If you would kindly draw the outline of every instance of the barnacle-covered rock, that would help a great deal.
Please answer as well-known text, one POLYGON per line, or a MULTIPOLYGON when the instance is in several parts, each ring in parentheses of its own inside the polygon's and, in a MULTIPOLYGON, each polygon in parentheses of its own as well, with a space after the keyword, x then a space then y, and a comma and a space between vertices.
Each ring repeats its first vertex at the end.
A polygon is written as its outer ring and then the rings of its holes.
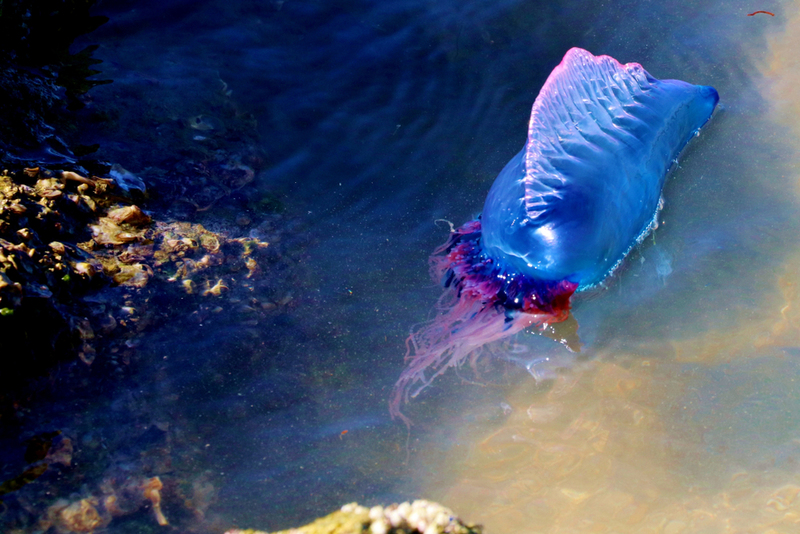
MULTIPOLYGON (((307 525, 297 528, 280 531, 272 534, 479 534, 483 532, 481 526, 462 522, 451 510, 431 501, 422 500, 386 506, 377 506, 367 508, 354 503, 346 504, 340 509, 307 525)), ((226 532, 226 534, 268 534, 262 531, 233 529, 226 532)))
POLYGON ((139 241, 143 238, 144 233, 143 231, 121 226, 119 222, 111 217, 101 217, 96 224, 91 225, 94 243, 103 246, 108 246, 121 245, 134 242, 139 241))
MULTIPOLYGON (((107 135, 83 139, 108 125, 98 98, 86 112, 92 116, 90 129, 66 116, 52 117, 65 103, 61 79, 77 84, 66 88, 67 102, 80 104, 81 93, 91 84, 91 49, 67 56, 70 41, 99 19, 72 25, 73 18, 85 18, 94 0, 45 0, 41 2, 1 1, 0 25, 6 38, 0 46, 0 117, 0 290, 0 336, 15 350, 0 351, 0 420, 5 428, 36 428, 54 423, 37 421, 37 400, 68 388, 83 396, 90 390, 105 395, 113 390, 115 377, 141 371, 148 352, 148 328, 177 329, 213 318, 241 325, 271 324, 285 307, 298 305, 286 289, 291 285, 299 296, 294 250, 289 249, 277 200, 267 190, 244 194, 243 187, 254 186, 264 158, 254 122, 234 107, 225 88, 220 94, 220 108, 184 127, 183 148, 156 142, 144 135, 130 135, 124 151, 150 166, 132 173, 118 166, 82 159, 107 140, 107 135), (69 64, 70 72, 21 52, 20 46, 55 55, 69 64), (46 33, 33 24, 37 19, 55 23, 46 33), (24 68, 4 63, 12 57, 25 61, 24 68), (144 182, 159 189, 150 199, 144 182), (7 22, 23 18, 25 27, 7 22), (148 154, 168 154, 168 158, 151 158, 148 154), (152 145, 151 152, 136 144, 152 145)), ((92 426, 98 421, 82 412, 67 424, 72 437, 47 438, 48 448, 34 459, 11 456, 0 484, 0 521, 3 532, 103 532, 114 519, 139 512, 156 530, 159 524, 183 532, 222 532, 209 526, 216 516, 209 509, 218 491, 213 482, 195 473, 197 450, 175 445, 184 438, 181 429, 167 432, 159 422, 153 423, 165 437, 156 445, 139 425, 116 424, 113 435, 92 426)), ((74 404, 60 406, 67 421, 74 404)), ((126 104, 113 100, 111 108, 126 104)))
MULTIPOLYGON (((164 299, 174 291, 176 298, 227 299, 240 303, 241 297, 228 296, 232 289, 245 283, 249 287, 266 272, 261 268, 277 258, 266 242, 253 238, 231 238, 223 233, 210 231, 200 224, 154 220, 152 216, 126 198, 114 178, 87 176, 72 170, 54 171, 40 165, 0 173, 0 335, 20 340, 19 360, 25 363, 19 375, 3 372, 0 382, 7 385, 44 371, 59 357, 76 357, 86 365, 95 365, 101 348, 120 343, 124 355, 136 344, 132 337, 154 322, 156 314, 169 315, 167 310, 148 307, 147 301, 155 294, 164 299), (125 297, 113 288, 141 291, 125 297), (114 331, 114 339, 105 336, 114 331)), ((244 306, 263 315, 271 309, 259 306, 244 306)))
POLYGON ((151 221, 151 217, 145 213, 136 205, 130 205, 110 210, 107 215, 107 218, 118 224, 129 224, 135 226, 148 225, 151 221))
POLYGON ((41 522, 40 527, 46 528, 53 527, 58 534, 85 533, 91 533, 108 522, 106 518, 102 517, 97 508, 98 503, 96 499, 90 498, 85 498, 73 502, 69 502, 63 499, 59 500, 49 508, 45 519, 41 522))

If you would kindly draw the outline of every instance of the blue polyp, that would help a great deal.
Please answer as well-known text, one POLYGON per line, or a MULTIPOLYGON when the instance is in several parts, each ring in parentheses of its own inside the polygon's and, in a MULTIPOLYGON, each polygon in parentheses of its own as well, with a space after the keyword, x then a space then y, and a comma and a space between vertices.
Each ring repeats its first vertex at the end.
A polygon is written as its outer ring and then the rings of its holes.
POLYGON ((526 145, 505 167, 492 185, 482 213, 482 254, 526 276, 543 281, 571 281, 582 290, 601 282, 654 226, 666 174, 688 142, 710 118, 719 98, 715 89, 675 80, 656 80, 637 63, 623 65, 608 56, 595 56, 584 50, 572 48, 548 78, 533 106, 526 145))

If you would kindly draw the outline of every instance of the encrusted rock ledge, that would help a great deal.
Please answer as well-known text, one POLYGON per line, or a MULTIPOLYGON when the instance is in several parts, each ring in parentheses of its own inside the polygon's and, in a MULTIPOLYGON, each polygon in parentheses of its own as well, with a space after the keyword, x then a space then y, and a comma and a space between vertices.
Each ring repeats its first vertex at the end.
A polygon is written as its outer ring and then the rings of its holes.
MULTIPOLYGON (((134 177, 113 171, 110 177, 83 176, 73 171, 51 171, 39 167, 0 173, 0 330, 15 337, 19 355, 41 371, 50 363, 40 359, 76 354, 88 365, 94 361, 98 343, 127 342, 129 346, 141 326, 142 306, 148 295, 133 298, 130 292, 154 283, 177 295, 220 296, 235 285, 252 284, 271 259, 268 243, 255 238, 231 238, 192 223, 157 221, 132 202, 132 190, 142 197, 144 185, 134 177), (128 297, 104 290, 115 287, 128 288, 128 297), (101 339, 95 334, 116 331, 113 338, 101 339)), ((28 378, 23 370, 21 376, 7 378, 28 378)))
MULTIPOLYGON (((416 500, 412 502, 367 508, 354 503, 346 504, 340 509, 307 525, 297 528, 280 531, 271 534, 481 534, 483 531, 481 526, 462 522, 452 511, 437 503, 425 500, 416 500)), ((268 534, 262 531, 233 529, 226 532, 226 534, 268 534)))

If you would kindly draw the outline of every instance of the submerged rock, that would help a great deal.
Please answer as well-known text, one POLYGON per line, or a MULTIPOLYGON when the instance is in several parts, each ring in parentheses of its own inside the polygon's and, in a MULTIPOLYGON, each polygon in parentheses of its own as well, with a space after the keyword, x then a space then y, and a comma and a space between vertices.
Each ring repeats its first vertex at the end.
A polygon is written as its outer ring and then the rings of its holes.
MULTIPOLYGON (((202 326, 205 321, 224 321, 250 329, 260 324, 269 325, 288 307, 298 306, 296 275, 300 251, 294 249, 283 216, 266 214, 246 238, 238 224, 212 221, 210 229, 196 223, 166 220, 165 215, 140 208, 112 178, 83 175, 75 170, 58 171, 40 166, 0 172, 0 334, 15 350, 0 351, 4 370, 0 375, 0 418, 8 428, 20 424, 36 428, 31 391, 41 392, 57 381, 64 387, 79 389, 87 384, 113 381, 134 375, 143 365, 148 337, 156 329, 202 326)), ((11 461, 0 481, 4 508, 0 512, 5 525, 61 533, 102 531, 115 519, 149 507, 153 526, 174 521, 183 528, 209 532, 205 526, 216 519, 205 515, 216 494, 216 486, 192 473, 195 449, 173 446, 184 439, 181 428, 162 430, 163 442, 142 441, 138 425, 125 426, 99 443, 88 420, 81 419, 57 438, 47 437, 47 457, 11 461), (69 465, 74 440, 82 457, 79 469, 69 465), (109 452, 127 448, 136 455, 112 457, 109 452), (190 466, 177 471, 175 464, 190 466)))
MULTIPOLYGON (((297 528, 280 531, 272 534, 426 534, 482 534, 482 526, 465 523, 455 516, 453 512, 439 504, 424 499, 384 507, 376 506, 369 508, 353 503, 345 505, 340 509, 307 525, 297 528)), ((233 529, 226 532, 226 534, 268 534, 262 531, 233 529)))
POLYGON ((234 288, 247 284, 251 291, 254 280, 269 273, 263 268, 280 257, 265 241, 249 237, 231 238, 225 233, 210 231, 199 224, 156 220, 128 198, 113 178, 86 177, 73 171, 54 171, 36 167, 0 173, 0 336, 17 338, 20 349, 15 356, 31 363, 18 376, 5 372, 3 382, 7 384, 46 371, 56 354, 77 356, 87 365, 94 363, 99 343, 109 350, 115 339, 133 347, 132 336, 142 331, 155 313, 165 315, 166 310, 146 310, 153 290, 163 298, 172 296, 178 301, 191 294, 196 299, 220 299, 234 288), (155 283, 150 292, 125 294, 114 288, 140 290, 155 283), (114 339, 107 336, 115 330, 114 339))
MULTIPOLYGON (((207 449, 194 441, 198 430, 170 412, 149 425, 150 409, 139 394, 126 393, 110 404, 107 415, 91 412, 88 404, 110 400, 130 386, 133 378, 157 384, 158 391, 169 391, 174 366, 146 361, 154 356, 147 346, 153 332, 168 334, 209 324, 227 323, 245 333, 267 328, 290 307, 300 306, 301 237, 268 185, 257 186, 258 171, 265 165, 254 119, 236 107, 225 84, 212 109, 188 125, 169 119, 171 111, 157 121, 164 129, 176 124, 185 134, 166 144, 164 131, 152 127, 148 135, 126 134, 143 145, 125 144, 125 152, 149 166, 131 171, 87 157, 108 141, 104 133, 119 126, 112 118, 121 104, 147 110, 139 99, 101 101, 86 97, 85 90, 104 81, 93 80, 92 46, 69 55, 71 40, 105 20, 87 13, 95 0, 46 0, 36 3, 14 0, 0 3, 0 24, 6 38, 0 46, 0 89, 6 98, 0 104, 0 336, 7 350, 0 350, 0 419, 4 462, 0 480, 0 530, 7 532, 103 532, 118 518, 149 512, 149 526, 184 532, 222 532, 212 507, 219 487, 207 473, 197 473, 198 458, 207 449), (83 119, 70 112, 84 104, 83 119), (98 139, 83 139, 87 132, 98 131, 98 139)), ((158 398, 159 407, 178 401, 178 392, 158 398)), ((256 350, 249 337, 239 345, 256 350)), ((107 150, 101 157, 116 160, 107 150)))

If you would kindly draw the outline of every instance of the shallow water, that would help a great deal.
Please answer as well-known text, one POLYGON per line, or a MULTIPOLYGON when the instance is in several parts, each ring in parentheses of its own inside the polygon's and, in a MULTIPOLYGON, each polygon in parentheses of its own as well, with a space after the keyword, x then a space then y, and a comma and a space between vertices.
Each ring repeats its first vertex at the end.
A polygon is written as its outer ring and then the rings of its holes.
MULTIPOLYGON (((302 263, 309 276, 291 291, 295 303, 270 324, 244 325, 231 313, 196 326, 164 325, 138 347, 138 372, 127 382, 110 385, 101 401, 86 399, 42 417, 77 435, 88 425, 101 435, 167 420, 187 436, 180 444, 194 459, 189 469, 217 488, 210 511, 218 525, 279 529, 310 520, 354 499, 368 505, 425 496, 439 501, 495 534, 523 532, 733 532, 767 528, 786 533, 800 517, 798 455, 800 387, 795 379, 800 355, 798 196, 800 67, 792 55, 800 23, 792 2, 769 2, 775 17, 755 16, 722 2, 610 2, 590 9, 582 2, 405 0, 398 2, 276 0, 262 3, 210 1, 99 3, 112 20, 85 41, 98 43, 103 75, 115 81, 91 92, 98 106, 116 107, 115 127, 87 134, 86 142, 100 142, 102 156, 146 177, 149 161, 163 161, 175 144, 164 125, 202 114, 214 116, 207 103, 225 86, 240 109, 255 114, 267 163, 247 195, 279 190, 311 239, 302 263), (404 408, 415 423, 407 445, 406 428, 388 417, 388 395, 403 366, 404 341, 413 325, 428 318, 440 289, 427 278, 427 256, 448 234, 443 218, 458 225, 478 214, 495 175, 524 143, 530 107, 546 76, 571 45, 641 64, 653 75, 717 87, 722 107, 684 154, 666 186, 659 227, 602 287, 574 298, 577 332, 566 332, 578 354, 544 336, 528 333, 489 349, 476 368, 449 372, 404 408)), ((118 471, 131 453, 112 450, 104 468, 118 471)), ((87 444, 80 453, 87 462, 97 461, 87 444)), ((112 522, 110 532, 134 527, 112 522)))

